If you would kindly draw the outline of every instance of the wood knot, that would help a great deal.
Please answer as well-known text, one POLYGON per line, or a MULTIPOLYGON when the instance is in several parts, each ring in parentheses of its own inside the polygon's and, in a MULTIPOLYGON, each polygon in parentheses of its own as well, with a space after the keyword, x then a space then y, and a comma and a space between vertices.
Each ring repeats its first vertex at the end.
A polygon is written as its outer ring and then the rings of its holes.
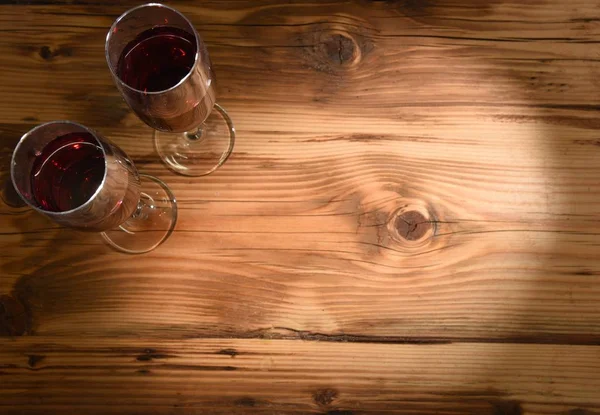
POLYGON ((355 41, 346 35, 339 33, 335 33, 326 37, 323 42, 323 46, 324 52, 328 59, 335 64, 344 65, 352 63, 357 58, 358 52, 358 48, 355 41))
POLYGON ((408 211, 401 214, 396 218, 395 225, 397 232, 400 237, 410 241, 414 241, 423 238, 432 226, 431 222, 426 219, 419 211, 408 211))
POLYGON ((435 222, 427 209, 423 206, 414 204, 416 205, 405 205, 392 214, 388 223, 388 230, 393 238, 398 242, 409 245, 418 245, 431 239, 435 234, 435 222))
POLYGON ((363 58, 367 54, 373 49, 373 45, 366 37, 359 33, 349 33, 346 27, 342 26, 338 26, 320 25, 319 30, 303 33, 297 37, 298 44, 305 46, 301 48, 302 57, 308 66, 319 72, 338 75, 356 66, 363 58))
POLYGON ((35 368, 38 364, 39 363, 44 360, 46 356, 42 355, 38 355, 32 354, 30 355, 28 355, 28 366, 31 368, 35 368))
POLYGON ((53 60, 56 56, 66 56, 68 57, 73 55, 73 50, 69 47, 60 47, 57 49, 53 50, 48 46, 42 46, 39 51, 39 56, 43 59, 47 61, 53 60))
POLYGON ((13 296, 3 295, 0 298, 0 336, 20 336, 26 333, 27 329, 27 314, 24 306, 17 300, 13 296))
POLYGON ((434 220, 432 220, 432 216, 427 209, 423 206, 416 204, 406 205, 399 209, 392 214, 388 222, 388 230, 392 238, 398 242, 408 246, 418 246, 430 240, 435 234, 436 229, 434 220))
POLYGON ((338 396, 338 391, 334 389, 330 388, 326 388, 324 389, 320 389, 313 393, 313 399, 318 405, 325 406, 330 405, 338 396))

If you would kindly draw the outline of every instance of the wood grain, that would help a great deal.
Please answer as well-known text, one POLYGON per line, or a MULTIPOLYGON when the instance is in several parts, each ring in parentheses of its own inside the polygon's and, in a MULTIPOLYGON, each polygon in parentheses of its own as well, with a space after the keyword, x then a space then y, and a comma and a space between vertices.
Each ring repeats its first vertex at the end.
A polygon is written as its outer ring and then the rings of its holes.
MULTIPOLYGON (((0 4, 0 180, 6 181, 9 154, 19 136, 38 123, 55 119, 74 119, 100 131, 130 153, 140 170, 161 177, 176 193, 180 211, 176 232, 159 249, 142 256, 125 256, 110 250, 98 236, 61 229, 33 212, 0 203, 0 336, 31 336, 2 342, 13 354, 1 354, 17 383, 4 391, 6 410, 21 413, 16 405, 42 395, 40 408, 29 402, 22 413, 45 413, 77 405, 89 413, 144 412, 142 390, 128 401, 122 385, 136 380, 156 390, 164 383, 175 382, 168 394, 155 397, 156 413, 196 413, 204 404, 213 413, 361 412, 434 413, 538 413, 591 414, 598 410, 597 347, 600 343, 600 146, 598 112, 600 108, 600 30, 598 1, 517 0, 317 1, 234 0, 172 3, 192 20, 207 43, 218 78, 218 101, 229 110, 239 136, 231 159, 213 175, 205 178, 177 177, 160 164, 152 145, 151 133, 124 104, 112 82, 104 59, 104 37, 114 18, 136 2, 56 1, 15 1, 0 4), (158 349, 178 356, 176 339, 206 338, 188 343, 190 348, 255 348, 264 339, 279 339, 260 354, 286 348, 297 350, 268 396, 255 393, 252 409, 231 404, 244 396, 210 395, 234 383, 245 395, 255 390, 251 377, 236 379, 238 372, 202 371, 215 386, 205 390, 176 382, 172 376, 188 377, 195 369, 175 368, 135 380, 117 358, 109 369, 100 362, 113 352, 85 341, 87 336, 146 338, 158 349), (22 369, 26 347, 58 343, 59 359, 75 359, 63 390, 51 384, 63 371, 22 369), (354 394, 339 407, 317 407, 309 395, 322 383, 310 373, 326 358, 333 363, 326 377, 343 383, 354 394), (395 395, 396 383, 379 385, 376 372, 407 364, 415 381, 395 395), (360 389, 342 374, 354 360, 361 373, 360 389), (465 375, 468 381, 449 407, 442 395, 460 383, 465 375), (120 392, 124 410, 93 399, 120 392), (69 400, 67 392, 89 390, 86 401, 69 400), (178 388, 185 391, 184 409, 172 407, 178 388), (431 372, 421 373, 423 359, 440 363, 431 372), (101 374, 87 379, 86 366, 101 374), (451 386, 438 380, 448 371, 451 386), (449 341, 468 344, 416 345, 449 341), (498 410, 490 401, 510 402, 498 410), (527 402, 515 410, 510 401, 527 402)), ((330 400, 336 387, 323 383, 322 401, 330 400)))
POLYGON ((198 414, 365 414, 475 414, 479 415, 594 414, 600 412, 600 349, 588 346, 493 345, 479 344, 412 345, 305 342, 274 340, 209 340, 161 341, 157 347, 154 339, 82 339, 75 345, 60 338, 45 338, 42 343, 33 337, 25 337, 16 341, 2 341, 0 349, 0 378, 9 380, 0 390, 0 410, 3 414, 74 413, 99 414, 198 414))
POLYGON ((171 330, 172 335, 243 336, 275 327, 326 334, 473 339, 543 338, 551 342, 595 343, 599 342, 598 271, 600 163, 595 114, 600 94, 595 79, 595 22, 583 22, 595 9, 591 2, 578 2, 575 11, 557 2, 542 2, 527 12, 516 2, 483 2, 486 6, 439 2, 418 12, 401 3, 326 3, 308 6, 301 2, 289 4, 233 2, 203 7, 181 3, 181 9, 192 18, 210 47, 220 83, 221 100, 233 115, 240 136, 233 156, 222 170, 205 180, 171 175, 156 159, 148 130, 125 106, 109 78, 102 52, 105 30, 124 6, 4 6, 1 25, 21 19, 29 24, 1 38, 3 94, 2 141, 8 144, 38 121, 68 117, 97 128, 123 146, 143 170, 159 175, 172 186, 182 207, 177 231, 164 247, 141 258, 124 257, 103 246, 99 238, 59 229, 31 213, 4 214, 2 290, 19 298, 31 313, 30 334, 131 333, 171 330), (435 236, 412 242, 394 226, 399 210, 422 212, 435 236))

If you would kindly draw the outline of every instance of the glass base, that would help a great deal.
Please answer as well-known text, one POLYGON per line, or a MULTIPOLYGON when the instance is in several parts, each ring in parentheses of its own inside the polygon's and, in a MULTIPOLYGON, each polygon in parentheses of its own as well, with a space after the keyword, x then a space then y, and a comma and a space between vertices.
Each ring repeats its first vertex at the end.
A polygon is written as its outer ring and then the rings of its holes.
POLYGON ((122 252, 133 254, 149 252, 158 246, 170 236, 174 229, 177 218, 177 204, 174 196, 166 184, 156 177, 140 174, 141 188, 140 201, 137 212, 129 219, 117 228, 102 233, 103 238, 114 248, 122 252))
POLYGON ((196 131, 180 133, 172 133, 160 131, 155 131, 154 135, 155 145, 158 153, 167 166, 177 173, 188 176, 203 176, 212 173, 224 163, 230 155, 233 149, 235 141, 235 129, 231 120, 226 111, 216 103, 213 110, 205 121, 196 131))

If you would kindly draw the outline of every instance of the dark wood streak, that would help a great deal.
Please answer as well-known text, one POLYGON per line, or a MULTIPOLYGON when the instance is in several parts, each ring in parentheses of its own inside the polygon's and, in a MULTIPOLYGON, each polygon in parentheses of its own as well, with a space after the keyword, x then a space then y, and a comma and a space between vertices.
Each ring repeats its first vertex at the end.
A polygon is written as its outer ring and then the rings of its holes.
POLYGON ((600 412, 596 411, 587 410, 585 409, 578 408, 570 410, 569 410, 563 413, 562 415, 599 415, 600 413, 600 412))
POLYGON ((231 357, 231 358, 235 358, 239 353, 237 350, 233 349, 222 349, 218 351, 217 354, 227 355, 231 357))
POLYGON ((170 356, 163 354, 144 354, 137 357, 136 360, 145 362, 150 361, 157 359, 164 359, 170 357, 170 356))
POLYGON ((274 339, 289 340, 298 339, 311 341, 330 342, 382 343, 387 344, 400 344, 433 345, 459 343, 469 343, 473 342, 509 344, 513 343, 526 344, 553 345, 586 345, 600 346, 600 336, 554 334, 546 333, 539 333, 526 336, 497 337, 491 336, 487 338, 452 337, 411 337, 389 336, 368 336, 351 334, 319 333, 309 332, 286 327, 275 327, 271 329, 261 330, 240 335, 241 338, 256 339, 274 339))
POLYGON ((234 405, 244 407, 254 407, 257 405, 257 401, 254 398, 250 397, 243 397, 239 398, 234 401, 234 405))
POLYGON ((500 400, 496 401, 491 401, 492 408, 492 415, 522 415, 523 413, 520 404, 516 401, 511 401, 500 400))
MULTIPOLYGON (((167 370, 198 371, 223 371, 228 372, 240 370, 245 370, 234 366, 218 366, 187 364, 161 363, 147 365, 135 370, 136 373, 146 373, 140 371, 157 372, 161 370, 169 371, 167 370)), ((53 371, 76 370, 119 370, 124 368, 121 365, 105 366, 100 367, 96 365, 46 365, 41 367, 27 367, 27 370, 33 372, 48 372, 53 371)))
POLYGON ((353 415, 354 413, 354 412, 350 410, 335 409, 333 410, 329 410, 324 414, 329 415, 353 415))

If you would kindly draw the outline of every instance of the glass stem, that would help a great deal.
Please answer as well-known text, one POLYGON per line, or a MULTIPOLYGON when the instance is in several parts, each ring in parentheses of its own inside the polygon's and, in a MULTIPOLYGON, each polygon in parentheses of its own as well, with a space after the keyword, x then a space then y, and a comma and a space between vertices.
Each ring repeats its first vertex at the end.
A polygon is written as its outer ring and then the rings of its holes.
POLYGON ((138 202, 136 209, 131 216, 131 218, 137 218, 142 215, 141 214, 144 206, 144 204, 141 198, 140 199, 138 202))
POLYGON ((192 141, 196 141, 202 138, 203 129, 201 124, 198 128, 193 131, 187 132, 186 135, 187 139, 192 141))
POLYGON ((141 192, 140 197, 136 209, 130 217, 130 219, 137 220, 144 220, 148 218, 148 212, 144 212, 145 208, 150 207, 148 208, 153 208, 153 200, 147 195, 143 192, 141 192))
POLYGON ((136 209, 132 214, 123 224, 119 225, 119 228, 123 231, 129 234, 135 234, 127 229, 128 223, 136 221, 143 220, 142 221, 148 218, 148 214, 143 212, 145 207, 148 206, 144 200, 144 193, 141 193, 136 209))

